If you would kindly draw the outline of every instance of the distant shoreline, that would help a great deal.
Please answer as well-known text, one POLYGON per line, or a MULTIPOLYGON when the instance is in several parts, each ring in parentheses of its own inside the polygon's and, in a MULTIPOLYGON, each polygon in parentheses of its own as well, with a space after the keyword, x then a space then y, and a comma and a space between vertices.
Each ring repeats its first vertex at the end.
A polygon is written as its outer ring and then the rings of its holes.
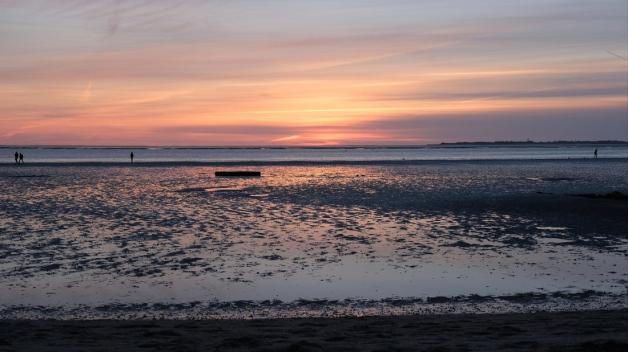
POLYGON ((595 141, 490 141, 468 142, 464 141, 460 142, 443 142, 437 145, 488 145, 492 146, 505 145, 509 146, 518 145, 527 145, 525 146, 534 145, 628 145, 628 141, 612 140, 599 140, 595 141))

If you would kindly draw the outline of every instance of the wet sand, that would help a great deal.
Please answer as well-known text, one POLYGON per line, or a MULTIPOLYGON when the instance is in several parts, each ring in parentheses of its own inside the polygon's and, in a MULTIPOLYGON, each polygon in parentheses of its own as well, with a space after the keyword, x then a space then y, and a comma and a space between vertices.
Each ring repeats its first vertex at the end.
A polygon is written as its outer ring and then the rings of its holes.
POLYGON ((489 350, 628 351, 628 314, 626 257, 628 253, 628 204, 618 194, 628 194, 627 162, 607 161, 423 163, 410 165, 260 166, 263 178, 215 179, 213 167, 126 167, 44 166, 0 169, 0 236, 0 320, 0 351, 216 350, 317 351, 484 351, 489 350))
POLYGON ((225 351, 489 351, 628 351, 628 310, 600 311, 518 314, 446 315, 419 315, 409 316, 319 319, 217 320, 139 320, 63 321, 55 320, 21 321, 8 320, 0 321, 0 351, 178 351, 182 350, 225 351))
POLYGON ((280 318, 447 313, 510 313, 534 311, 624 309, 626 302, 615 298, 625 296, 628 273, 625 268, 628 251, 628 203, 622 200, 581 197, 575 195, 628 193, 627 164, 624 160, 562 161, 435 162, 418 165, 322 166, 259 166, 263 178, 215 178, 213 167, 0 167, 0 251, 0 319, 140 319, 164 317, 182 319, 242 318, 280 318), (533 303, 508 297, 533 297, 533 303))

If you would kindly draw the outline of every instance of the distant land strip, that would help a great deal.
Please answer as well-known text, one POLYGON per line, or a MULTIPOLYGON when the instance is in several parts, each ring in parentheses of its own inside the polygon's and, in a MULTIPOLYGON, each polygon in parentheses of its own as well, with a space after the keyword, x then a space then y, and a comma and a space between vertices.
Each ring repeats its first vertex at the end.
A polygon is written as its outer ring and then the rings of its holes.
POLYGON ((468 142, 464 141, 460 142, 443 142, 435 145, 497 145, 495 146, 502 145, 628 145, 628 141, 614 140, 581 141, 567 141, 563 140, 555 141, 536 141, 529 140, 525 141, 480 141, 468 142))

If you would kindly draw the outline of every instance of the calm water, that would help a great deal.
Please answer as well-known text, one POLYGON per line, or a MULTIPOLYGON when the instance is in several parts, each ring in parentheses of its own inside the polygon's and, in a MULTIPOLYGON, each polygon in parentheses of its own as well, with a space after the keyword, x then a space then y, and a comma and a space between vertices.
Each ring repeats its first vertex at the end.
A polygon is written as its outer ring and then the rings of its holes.
MULTIPOLYGON (((588 145, 554 145, 550 146, 498 147, 492 146, 460 147, 421 147, 404 149, 400 148, 342 148, 320 149, 289 148, 285 149, 169 149, 165 148, 111 149, 82 148, 68 149, 56 149, 36 148, 19 150, 25 155, 26 162, 31 163, 49 162, 56 163, 89 162, 128 162, 130 152, 134 152, 137 162, 237 162, 254 161, 279 162, 300 161, 304 162, 327 161, 382 161, 411 160, 502 160, 592 158, 595 147, 588 145)), ((628 146, 607 146, 598 146, 599 158, 628 158, 628 146)), ((13 163, 14 148, 0 148, 0 152, 3 156, 0 163, 13 163)))

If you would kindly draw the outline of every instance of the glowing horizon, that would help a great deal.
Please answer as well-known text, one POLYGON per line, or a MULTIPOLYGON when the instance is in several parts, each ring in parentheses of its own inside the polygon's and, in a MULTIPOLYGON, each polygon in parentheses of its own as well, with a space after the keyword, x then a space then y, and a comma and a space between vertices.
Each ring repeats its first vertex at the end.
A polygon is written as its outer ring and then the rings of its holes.
POLYGON ((416 144, 465 140, 553 140, 628 139, 628 3, 622 0, 583 1, 485 1, 471 5, 464 1, 243 1, 98 1, 0 1, 0 95, 0 145, 112 145, 175 146, 416 144))

